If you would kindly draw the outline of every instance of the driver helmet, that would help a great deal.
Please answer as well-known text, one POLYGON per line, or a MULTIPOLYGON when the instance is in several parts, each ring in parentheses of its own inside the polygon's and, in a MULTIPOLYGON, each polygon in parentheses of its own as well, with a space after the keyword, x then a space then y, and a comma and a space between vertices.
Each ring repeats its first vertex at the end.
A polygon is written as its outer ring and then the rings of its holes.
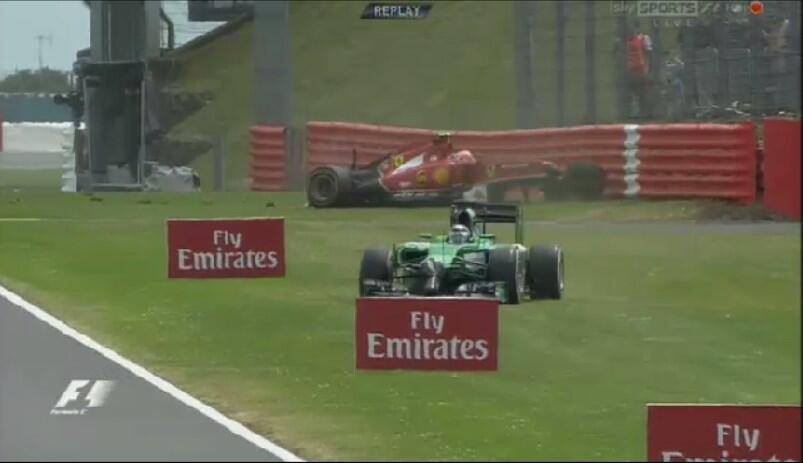
POLYGON ((455 244, 462 244, 468 242, 470 237, 470 232, 468 228, 464 225, 460 224, 455 224, 451 229, 448 236, 448 242, 455 244))

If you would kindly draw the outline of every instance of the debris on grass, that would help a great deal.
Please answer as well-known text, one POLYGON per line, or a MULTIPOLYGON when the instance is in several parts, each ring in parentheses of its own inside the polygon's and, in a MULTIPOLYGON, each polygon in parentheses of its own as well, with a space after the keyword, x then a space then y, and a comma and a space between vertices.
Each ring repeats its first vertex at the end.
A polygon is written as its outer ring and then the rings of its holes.
POLYGON ((697 210, 695 216, 695 220, 699 222, 712 221, 760 222, 765 221, 777 221, 782 222, 788 220, 782 216, 766 208, 759 202, 749 205, 742 205, 730 202, 709 200, 700 202, 700 206, 697 210))

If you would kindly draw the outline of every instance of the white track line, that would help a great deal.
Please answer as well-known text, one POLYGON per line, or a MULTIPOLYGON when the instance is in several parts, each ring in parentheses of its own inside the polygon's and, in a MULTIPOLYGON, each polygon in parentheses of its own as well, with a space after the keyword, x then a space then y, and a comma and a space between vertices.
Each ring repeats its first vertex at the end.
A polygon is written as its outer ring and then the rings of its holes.
POLYGON ((38 318, 65 335, 96 351, 111 361, 116 363, 182 403, 196 410, 252 444, 273 454, 284 461, 293 462, 304 462, 298 456, 248 429, 242 424, 227 417, 215 409, 176 387, 167 381, 155 375, 144 368, 70 327, 63 322, 15 293, 0 285, 0 296, 38 318))

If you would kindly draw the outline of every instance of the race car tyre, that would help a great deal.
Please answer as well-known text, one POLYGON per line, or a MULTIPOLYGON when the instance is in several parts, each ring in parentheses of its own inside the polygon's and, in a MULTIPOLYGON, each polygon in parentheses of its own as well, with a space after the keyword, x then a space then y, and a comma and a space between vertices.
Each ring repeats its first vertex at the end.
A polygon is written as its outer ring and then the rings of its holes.
POLYGON ((566 195, 566 184, 563 179, 547 179, 542 186, 542 190, 544 197, 547 201, 556 201, 560 200, 565 199, 566 195))
POLYGON ((595 164, 587 163, 577 163, 569 165, 564 179, 565 185, 565 193, 572 197, 583 200, 589 200, 598 199, 602 197, 605 185, 605 174, 603 170, 595 164))
POLYGON ((530 295, 532 299, 561 299, 564 289, 564 258, 562 250, 558 245, 551 246, 535 246, 530 248, 528 253, 527 272, 527 279, 530 289, 530 295))
POLYGON ((372 248, 364 251, 360 269, 359 280, 359 294, 361 297, 366 296, 366 289, 364 285, 364 280, 369 279, 390 282, 392 273, 391 266, 391 254, 389 250, 382 248, 372 248))
POLYGON ((314 169, 309 177, 307 188, 308 201, 313 207, 320 208, 336 206, 342 206, 347 204, 351 190, 351 171, 347 168, 336 166, 326 166, 314 169))
POLYGON ((511 304, 519 304, 523 299, 525 292, 525 283, 526 271, 523 253, 522 254, 517 246, 502 246, 492 249, 490 252, 488 268, 488 281, 499 281, 504 283, 507 299, 502 303, 511 304))

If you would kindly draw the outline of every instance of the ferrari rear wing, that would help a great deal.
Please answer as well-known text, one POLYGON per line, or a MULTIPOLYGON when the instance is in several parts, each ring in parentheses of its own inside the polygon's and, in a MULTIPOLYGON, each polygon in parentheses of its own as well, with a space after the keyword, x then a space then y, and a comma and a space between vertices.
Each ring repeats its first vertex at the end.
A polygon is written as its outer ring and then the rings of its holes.
POLYGON ((515 237, 516 243, 523 244, 524 239, 522 213, 518 205, 510 204, 503 204, 485 203, 466 201, 457 201, 452 203, 450 221, 450 226, 457 224, 462 224, 473 230, 475 225, 482 225, 482 233, 486 233, 486 224, 491 223, 513 223, 515 226, 515 237))

